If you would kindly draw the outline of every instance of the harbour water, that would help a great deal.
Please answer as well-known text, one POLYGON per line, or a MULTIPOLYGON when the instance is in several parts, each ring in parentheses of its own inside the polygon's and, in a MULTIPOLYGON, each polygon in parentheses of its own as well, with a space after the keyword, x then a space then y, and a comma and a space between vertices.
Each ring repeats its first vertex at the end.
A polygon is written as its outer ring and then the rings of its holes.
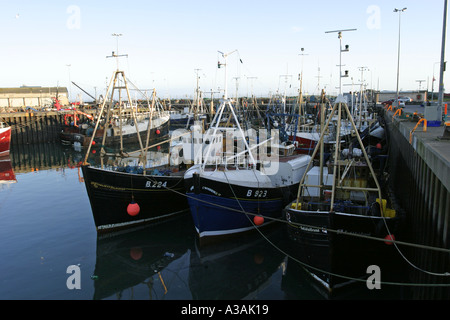
MULTIPOLYGON (((132 231, 97 237, 88 197, 78 165, 83 158, 83 151, 79 152, 70 147, 57 144, 13 146, 10 157, 17 183, 3 184, 0 193, 0 258, 0 300, 90 300, 94 299, 121 300, 317 300, 327 299, 313 285, 303 272, 299 264, 289 257, 289 243, 285 237, 284 226, 280 225, 236 240, 200 248, 197 243, 190 214, 166 222, 132 231), (79 287, 72 286, 75 274, 80 276, 79 287)), ((408 299, 409 286, 382 284, 381 289, 368 289, 365 282, 336 299, 408 299)), ((391 283, 405 283, 401 276, 390 280, 391 283)))

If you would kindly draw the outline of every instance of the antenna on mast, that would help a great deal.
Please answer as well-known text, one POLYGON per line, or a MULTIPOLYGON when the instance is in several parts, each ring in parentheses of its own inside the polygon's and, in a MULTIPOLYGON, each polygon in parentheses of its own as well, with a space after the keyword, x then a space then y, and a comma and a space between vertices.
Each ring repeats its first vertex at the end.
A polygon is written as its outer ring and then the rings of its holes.
MULTIPOLYGON (((228 53, 224 53, 220 51, 217 52, 220 53, 225 60, 225 63, 220 63, 220 60, 218 63, 218 68, 221 68, 221 66, 225 66, 225 84, 224 95, 224 99, 225 99, 229 98, 227 96, 227 57, 238 50, 237 49, 228 53)), ((242 64, 242 59, 241 62, 242 64)))
POLYGON ((348 52, 349 50, 349 45, 346 45, 344 50, 343 48, 342 50, 342 32, 352 31, 356 31, 358 29, 343 29, 339 30, 327 31, 324 33, 338 33, 338 37, 340 41, 340 59, 339 68, 340 72, 339 83, 339 94, 341 94, 342 88, 341 82, 342 77, 348 77, 348 70, 346 70, 344 75, 343 76, 341 71, 342 63, 342 52, 348 52))
POLYGON ((119 71, 119 63, 118 58, 121 57, 125 56, 128 57, 128 55, 127 54, 121 55, 119 55, 119 53, 118 38, 123 35, 121 34, 114 33, 111 35, 116 37, 116 40, 117 44, 116 49, 117 47, 116 52, 112 51, 112 55, 111 56, 107 56, 106 58, 110 58, 114 57, 116 58, 117 66, 117 71, 119 71))

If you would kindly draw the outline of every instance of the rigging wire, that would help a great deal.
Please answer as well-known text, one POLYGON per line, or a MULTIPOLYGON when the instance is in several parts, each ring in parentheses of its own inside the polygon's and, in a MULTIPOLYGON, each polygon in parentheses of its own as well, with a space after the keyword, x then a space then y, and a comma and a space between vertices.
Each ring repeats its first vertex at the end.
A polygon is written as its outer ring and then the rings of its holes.
MULTIPOLYGON (((250 221, 254 227, 264 238, 264 239, 276 249, 300 264, 304 267, 308 268, 339 277, 357 281, 367 281, 357 278, 348 277, 344 275, 332 274, 327 271, 321 270, 315 267, 302 262, 293 257, 277 246, 265 236, 253 222, 249 217, 250 221)), ((193 200, 202 202, 209 205, 228 210, 248 215, 255 216, 256 214, 245 211, 236 196, 233 189, 232 190, 241 209, 241 210, 228 207, 201 199, 196 198, 189 195, 184 192, 182 192, 163 186, 163 188, 184 196, 193 200)), ((397 240, 391 240, 391 242, 407 246, 424 249, 438 251, 446 253, 450 253, 449 249, 442 248, 410 243, 397 240)), ((450 286, 450 284, 422 283, 386 282, 381 282, 381 284, 392 285, 409 286, 444 287, 450 286)), ((350 233, 340 230, 336 230, 328 228, 322 228, 330 232, 350 236, 385 242, 385 239, 363 235, 350 233)), ((274 218, 265 216, 263 217, 276 222, 287 223, 288 222, 283 219, 274 218)), ((314 226, 290 222, 288 223, 299 227, 316 227, 314 226)), ((157 181, 152 179, 151 176, 145 177, 151 181, 157 181)), ((446 273, 442 275, 450 275, 446 273)))
MULTIPOLYGON (((241 209, 239 210, 220 205, 204 200, 195 198, 188 195, 184 192, 180 192, 167 187, 162 186, 164 188, 183 195, 194 200, 204 202, 210 205, 221 207, 228 210, 240 212, 246 215, 256 230, 272 245, 278 250, 292 259, 298 262, 305 267, 312 269, 318 270, 317 268, 301 262, 285 252, 270 241, 253 222, 248 215, 255 215, 255 214, 247 212, 243 208, 230 183, 229 184, 230 188, 241 209)), ((450 253, 450 250, 447 249, 415 244, 403 242, 395 240, 396 241, 391 241, 395 246, 402 257, 410 264, 418 270, 436 276, 450 276, 450 272, 440 273, 435 273, 424 270, 413 265, 400 251, 397 246, 397 244, 405 245, 424 249, 440 251, 450 253)), ((351 236, 361 237, 379 241, 387 241, 384 239, 374 237, 349 233, 343 231, 323 228, 330 232, 334 232, 351 236)), ((422 286, 450 286, 450 284, 416 284, 400 283, 382 282, 388 284, 422 286)), ((361 279, 353 278, 342 275, 333 274, 327 271, 319 270, 320 272, 327 273, 331 275, 357 281, 362 281, 361 279)), ((264 217, 270 220, 291 224, 292 225, 305 226, 305 225, 288 222, 284 220, 270 217, 264 217)), ((225 171, 223 172, 228 182, 229 181, 225 171)), ((146 176, 147 179, 152 180, 151 176, 146 176)), ((316 226, 307 226, 311 228, 316 226)), ((385 218, 383 219, 385 223, 386 224, 385 218)), ((255 173, 253 168, 253 172, 255 173)))
MULTIPOLYGON (((442 273, 444 274, 430 272, 417 267, 412 264, 404 255, 399 249, 397 245, 398 244, 405 244, 407 243, 396 241, 392 241, 392 242, 395 246, 400 254, 410 265, 414 267, 418 270, 432 275, 439 276, 449 276, 450 274, 449 272, 448 272, 442 273)), ((423 248, 427 247, 429 249, 434 248, 432 247, 425 246, 421 246, 419 247, 423 248)), ((329 229, 330 232, 336 232, 338 231, 334 230, 329 229)), ((373 238, 382 241, 386 241, 383 239, 373 238)), ((387 227, 385 219, 383 219, 384 222, 386 226, 387 227)), ((243 211, 241 212, 247 214, 244 209, 243 211)), ((391 234, 389 230, 390 229, 387 229, 389 234, 391 234)), ((216 204, 210 203, 211 205, 215 205, 216 204)), ((434 250, 439 250, 439 248, 438 248, 434 250)), ((447 250, 447 252, 450 252, 450 250, 447 250)), ((446 249, 442 249, 440 250, 444 250, 446 249)), ((285 222, 287 221, 282 221, 285 222)))

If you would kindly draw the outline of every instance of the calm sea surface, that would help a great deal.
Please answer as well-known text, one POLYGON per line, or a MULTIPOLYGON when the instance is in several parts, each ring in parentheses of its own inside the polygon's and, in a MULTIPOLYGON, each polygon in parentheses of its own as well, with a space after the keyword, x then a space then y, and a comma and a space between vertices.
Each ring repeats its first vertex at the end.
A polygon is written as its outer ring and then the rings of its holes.
MULTIPOLYGON (((64 300, 119 299, 183 300, 212 299, 229 300, 252 299, 260 300, 323 299, 322 295, 313 287, 296 262, 288 258, 285 252, 288 244, 282 225, 237 240, 201 248, 197 246, 192 221, 189 214, 168 222, 134 231, 102 237, 97 237, 89 201, 78 165, 83 158, 83 153, 57 144, 12 147, 10 158, 17 182, 0 185, 0 299, 51 299, 64 300), (73 287, 75 275, 79 275, 79 288, 73 287)), ((383 285, 381 290, 368 290, 365 285, 341 297, 343 299, 406 299, 402 286, 383 285)))

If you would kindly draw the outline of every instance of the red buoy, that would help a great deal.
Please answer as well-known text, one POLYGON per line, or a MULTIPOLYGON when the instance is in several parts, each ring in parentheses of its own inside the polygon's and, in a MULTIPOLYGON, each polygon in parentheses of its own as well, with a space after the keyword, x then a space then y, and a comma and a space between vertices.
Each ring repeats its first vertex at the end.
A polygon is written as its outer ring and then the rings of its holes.
POLYGON ((262 254, 258 253, 257 252, 254 256, 254 260, 255 264, 259 264, 258 265, 262 264, 264 260, 264 256, 262 254))
POLYGON ((394 244, 393 243, 392 241, 395 241, 395 236, 390 234, 391 235, 387 235, 384 239, 388 241, 385 241, 385 244, 390 245, 394 244))
POLYGON ((92 141, 92 145, 95 145, 97 143, 94 141, 92 141))
POLYGON ((377 143, 376 146, 377 149, 382 149, 382 147, 381 143, 377 143))
POLYGON ((135 216, 140 212, 140 208, 138 204, 136 202, 132 201, 128 206, 127 209, 127 213, 131 216, 135 216))
POLYGON ((253 220, 254 224, 258 226, 263 224, 264 222, 264 218, 261 216, 254 216, 253 220))
POLYGON ((138 247, 134 247, 130 249, 130 255, 133 260, 137 260, 136 261, 141 259, 143 254, 142 248, 138 247))
POLYGON ((160 130, 158 128, 156 131, 157 136, 158 135, 160 134, 160 130))

